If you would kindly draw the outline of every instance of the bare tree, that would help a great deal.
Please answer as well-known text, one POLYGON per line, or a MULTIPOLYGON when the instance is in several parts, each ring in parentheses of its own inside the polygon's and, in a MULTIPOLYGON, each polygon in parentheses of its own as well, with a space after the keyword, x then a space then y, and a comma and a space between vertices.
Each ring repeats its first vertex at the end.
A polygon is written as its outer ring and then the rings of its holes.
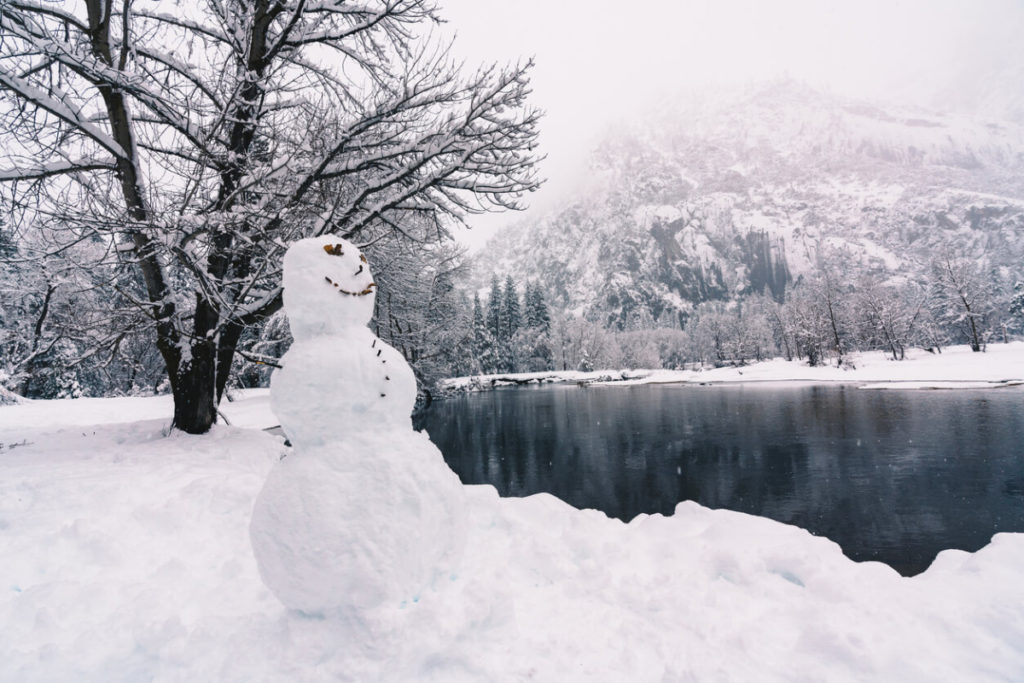
POLYGON ((991 331, 990 325, 994 304, 994 289, 993 284, 976 262, 945 252, 933 262, 932 273, 933 307, 939 323, 957 330, 962 337, 967 340, 974 352, 984 351, 991 331))
POLYGON ((911 282, 898 287, 892 285, 879 283, 876 278, 867 276, 862 278, 854 294, 853 302, 856 313, 859 341, 864 348, 882 348, 891 353, 893 360, 904 360, 907 347, 919 336, 927 322, 925 294, 911 282))
POLYGON ((823 244, 818 246, 816 270, 807 277, 800 279, 788 300, 789 318, 793 330, 798 356, 806 355, 811 366, 822 364, 829 353, 835 353, 837 366, 848 365, 850 310, 851 285, 843 276, 842 263, 849 255, 823 244))
POLYGON ((105 300, 78 272, 60 258, 45 258, 45 245, 37 242, 38 236, 30 231, 18 235, 16 242, 5 249, 0 248, 0 381, 23 396, 33 398, 51 398, 88 392, 101 378, 123 386, 126 375, 124 371, 132 344, 132 320, 109 320, 105 300), (119 329, 115 336, 108 337, 113 326, 119 329))
MULTIPOLYGON (((490 208, 520 208, 522 194, 537 187, 535 145, 538 113, 526 107, 529 63, 508 68, 487 67, 464 78, 444 46, 423 38, 438 17, 430 0, 210 0, 163 11, 160 5, 122 0, 82 0, 68 5, 27 0, 0 0, 0 147, 4 149, 0 180, 21 218, 47 226, 53 242, 51 253, 74 259, 76 245, 99 244, 104 257, 130 269, 131 281, 109 278, 100 283, 145 314, 166 369, 175 400, 174 423, 178 429, 201 434, 212 426, 242 331, 281 308, 279 260, 288 242, 301 236, 338 233, 365 245, 391 234, 404 234, 411 217, 426 218, 436 234, 444 235, 451 222, 490 208)), ((95 264, 77 262, 89 273, 95 264)))
POLYGON ((554 361, 555 369, 588 371, 596 369, 611 367, 618 358, 618 350, 613 336, 597 323, 564 312, 552 315, 550 337, 554 352, 554 361))
POLYGON ((439 378, 468 374, 468 369, 462 367, 464 359, 471 356, 472 324, 467 303, 455 289, 455 281, 466 277, 468 269, 464 248, 448 242, 429 245, 411 244, 397 236, 373 246, 370 256, 380 293, 376 299, 373 324, 376 334, 400 351, 413 368, 423 387, 429 391, 439 378))
POLYGON ((687 328, 701 362, 710 361, 717 367, 725 366, 729 361, 734 360, 735 342, 737 335, 737 328, 735 316, 726 310, 723 304, 715 302, 708 302, 699 306, 688 322, 687 328))
POLYGON ((828 313, 823 303, 818 283, 811 283, 801 280, 788 294, 783 317, 791 328, 795 351, 798 357, 806 357, 811 366, 823 365, 826 361, 829 351, 834 348, 833 332, 828 313))

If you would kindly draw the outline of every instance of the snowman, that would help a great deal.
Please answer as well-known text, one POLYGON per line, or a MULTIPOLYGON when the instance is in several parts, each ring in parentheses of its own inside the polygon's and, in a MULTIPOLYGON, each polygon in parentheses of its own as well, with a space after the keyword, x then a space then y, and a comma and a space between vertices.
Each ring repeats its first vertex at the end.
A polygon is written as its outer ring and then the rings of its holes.
POLYGON ((291 453, 276 463, 255 503, 249 531, 262 581, 288 607, 311 615, 359 617, 376 609, 411 605, 446 581, 461 554, 465 536, 464 494, 459 481, 426 435, 413 431, 410 417, 416 394, 415 377, 402 356, 367 329, 373 311, 375 288, 366 260, 352 244, 334 235, 300 240, 290 247, 283 261, 284 304, 294 341, 271 380, 271 406, 293 446, 291 453))

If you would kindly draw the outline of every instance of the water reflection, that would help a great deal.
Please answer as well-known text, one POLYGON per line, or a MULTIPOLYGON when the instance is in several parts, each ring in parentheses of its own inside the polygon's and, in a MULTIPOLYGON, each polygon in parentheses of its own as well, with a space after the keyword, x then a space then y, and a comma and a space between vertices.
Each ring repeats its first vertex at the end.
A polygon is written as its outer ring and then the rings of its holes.
POLYGON ((979 549, 998 531, 1024 531, 1024 391, 1010 390, 940 392, 862 390, 850 387, 706 387, 658 386, 581 388, 564 386, 502 390, 436 402, 424 421, 430 435, 464 483, 491 483, 505 496, 522 496, 547 490, 577 507, 593 507, 626 521, 640 513, 672 513, 677 502, 689 499, 713 508, 729 508, 792 523, 837 541, 852 559, 885 561, 906 575, 923 571, 941 548, 979 549))

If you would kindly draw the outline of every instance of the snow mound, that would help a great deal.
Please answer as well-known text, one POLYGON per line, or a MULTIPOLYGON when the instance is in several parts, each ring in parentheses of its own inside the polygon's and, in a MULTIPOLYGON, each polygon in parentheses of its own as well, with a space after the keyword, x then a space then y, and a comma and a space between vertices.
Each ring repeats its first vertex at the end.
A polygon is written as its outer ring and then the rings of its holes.
POLYGON ((0 406, 18 404, 24 402, 24 399, 20 396, 8 390, 1 385, 0 386, 0 406))
MULTIPOLYGON (((464 487, 468 540, 455 572, 437 575, 410 598, 381 604, 373 621, 342 615, 318 619, 284 607, 264 585, 250 549, 248 529, 252 505, 272 470, 304 460, 335 468, 335 455, 299 450, 281 460, 282 440, 256 430, 218 425, 207 435, 164 434, 166 420, 147 419, 165 400, 137 397, 104 404, 86 400, 44 401, 0 408, 0 443, 27 442, 0 455, 0 681, 224 680, 457 681, 899 680, 1024 680, 1024 534, 999 534, 979 552, 943 551, 928 571, 909 579, 878 563, 852 563, 835 544, 794 527, 753 516, 682 503, 671 517, 641 516, 626 525, 593 510, 578 511, 549 495, 501 500, 492 487, 464 487), (84 425, 101 407, 121 420, 84 425)), ((374 569, 395 582, 426 541, 417 539, 396 562, 397 542, 372 546, 374 569)), ((246 394, 225 408, 234 417, 266 407, 264 395, 246 394)), ((325 506, 338 497, 367 499, 364 493, 329 496, 326 484, 324 494, 303 498, 325 506)), ((425 444, 408 443, 406 451, 428 458, 425 444)), ((381 518, 379 530, 367 534, 389 533, 390 520, 381 518)))

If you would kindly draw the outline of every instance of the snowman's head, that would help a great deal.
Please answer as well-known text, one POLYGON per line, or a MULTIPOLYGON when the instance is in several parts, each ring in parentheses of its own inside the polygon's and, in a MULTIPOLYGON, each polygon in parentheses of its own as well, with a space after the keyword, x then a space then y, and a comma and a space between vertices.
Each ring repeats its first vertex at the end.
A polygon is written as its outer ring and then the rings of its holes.
POLYGON ((372 317, 376 287, 365 258, 353 244, 337 236, 328 235, 296 241, 290 246, 283 260, 284 305, 293 335, 296 339, 341 333, 354 327, 365 327, 372 317))

